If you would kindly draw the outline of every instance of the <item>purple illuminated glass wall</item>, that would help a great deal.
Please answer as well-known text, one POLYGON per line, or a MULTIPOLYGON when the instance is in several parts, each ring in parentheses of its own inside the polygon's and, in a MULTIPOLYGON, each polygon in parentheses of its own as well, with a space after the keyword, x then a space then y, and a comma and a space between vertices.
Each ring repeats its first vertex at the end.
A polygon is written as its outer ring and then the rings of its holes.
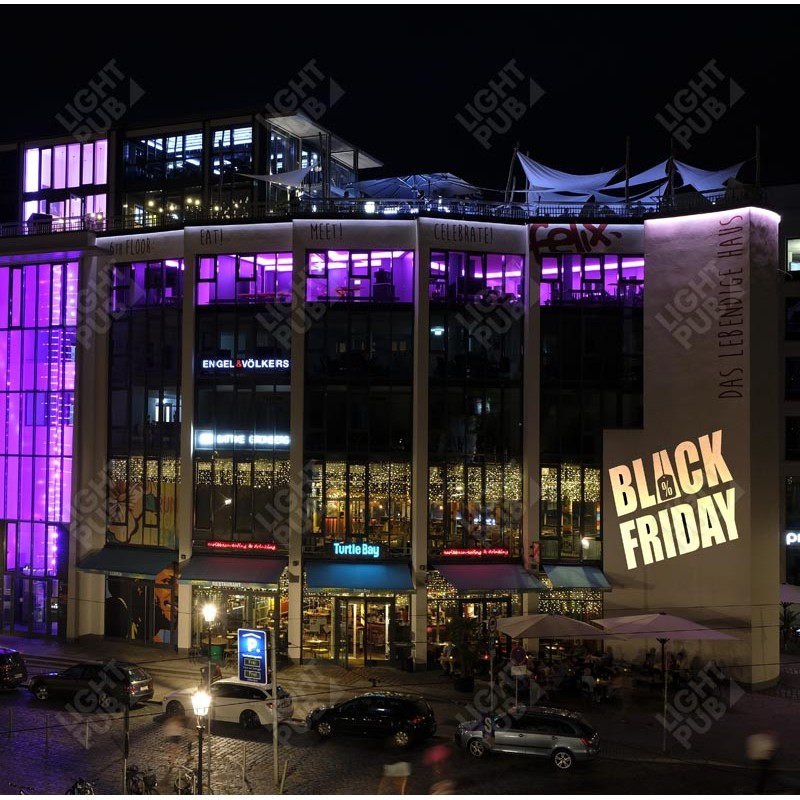
POLYGON ((413 299, 413 277, 414 255, 412 251, 394 251, 380 250, 362 251, 329 250, 308 252, 306 267, 307 280, 306 299, 311 302, 390 302, 411 303, 413 299))
POLYGON ((55 576, 57 572, 61 530, 69 523, 72 462, 78 262, 0 265, 0 417, 5 423, 4 435, 0 442, 0 520, 7 520, 6 570, 34 576, 55 576))

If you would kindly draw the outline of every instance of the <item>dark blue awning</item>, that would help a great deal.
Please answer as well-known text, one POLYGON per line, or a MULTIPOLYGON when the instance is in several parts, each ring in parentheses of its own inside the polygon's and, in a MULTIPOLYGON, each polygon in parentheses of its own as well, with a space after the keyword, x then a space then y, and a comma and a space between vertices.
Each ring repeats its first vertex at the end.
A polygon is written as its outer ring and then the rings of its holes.
POLYGON ((519 564, 440 564, 435 567, 444 578, 460 591, 472 590, 477 591, 507 590, 530 591, 544 591, 546 587, 534 576, 529 573, 519 564))
POLYGON ((155 579, 158 574, 178 560, 178 552, 164 548, 158 548, 134 545, 107 545, 102 549, 88 555, 77 564, 77 569, 83 571, 138 578, 155 579))
POLYGON ((413 589, 410 566, 405 562, 368 564, 360 563, 335 563, 319 561, 308 561, 306 565, 306 581, 309 589, 326 589, 381 590, 407 592, 413 589))
POLYGON ((544 570, 553 585, 553 589, 587 589, 610 590, 611 586, 600 568, 591 566, 544 565, 544 570))
POLYGON ((243 585, 250 584, 265 586, 276 586, 288 562, 286 558, 274 558, 270 559, 251 556, 194 555, 181 569, 179 582, 201 584, 226 583, 243 585))

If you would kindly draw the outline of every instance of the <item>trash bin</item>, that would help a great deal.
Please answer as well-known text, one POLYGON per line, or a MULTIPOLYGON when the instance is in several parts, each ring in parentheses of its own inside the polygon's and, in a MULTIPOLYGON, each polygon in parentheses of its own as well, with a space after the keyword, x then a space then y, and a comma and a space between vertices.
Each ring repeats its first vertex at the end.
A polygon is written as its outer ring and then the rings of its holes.
POLYGON ((210 659, 216 662, 220 662, 223 660, 224 650, 224 645, 220 644, 210 644, 210 659))

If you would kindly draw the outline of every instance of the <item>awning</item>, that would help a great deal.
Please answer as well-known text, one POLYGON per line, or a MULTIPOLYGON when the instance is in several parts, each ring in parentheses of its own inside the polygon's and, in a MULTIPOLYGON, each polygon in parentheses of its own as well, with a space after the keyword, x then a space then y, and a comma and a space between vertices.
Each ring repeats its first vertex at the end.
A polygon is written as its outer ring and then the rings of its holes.
POLYGON ((178 560, 177 552, 169 549, 132 545, 107 545, 102 549, 88 555, 77 564, 77 570, 138 578, 155 579, 158 574, 178 560))
POLYGON ((435 566, 442 576, 460 591, 471 590, 503 590, 544 591, 546 587, 537 578, 526 571, 522 566, 515 564, 444 564, 435 566))
POLYGON ((257 584, 263 586, 276 586, 288 562, 286 558, 275 558, 269 559, 251 556, 194 555, 180 570, 179 582, 200 584, 219 583, 240 585, 247 584, 257 584))
POLYGON ((403 562, 370 564, 356 563, 335 563, 319 561, 307 561, 306 566, 306 581, 309 589, 325 589, 382 590, 406 592, 413 589, 409 564, 403 562))
POLYGON ((589 566, 544 565, 544 570, 553 585, 553 589, 587 589, 610 590, 611 586, 600 568, 589 566))

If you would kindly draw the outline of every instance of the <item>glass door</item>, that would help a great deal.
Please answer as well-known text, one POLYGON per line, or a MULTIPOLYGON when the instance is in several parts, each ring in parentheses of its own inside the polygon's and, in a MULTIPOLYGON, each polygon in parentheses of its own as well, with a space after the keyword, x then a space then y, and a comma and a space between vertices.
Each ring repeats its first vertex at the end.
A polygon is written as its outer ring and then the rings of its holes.
POLYGON ((336 609, 336 650, 334 658, 341 665, 346 667, 376 665, 388 662, 390 658, 390 647, 392 640, 392 626, 394 615, 394 598, 338 598, 336 609))

